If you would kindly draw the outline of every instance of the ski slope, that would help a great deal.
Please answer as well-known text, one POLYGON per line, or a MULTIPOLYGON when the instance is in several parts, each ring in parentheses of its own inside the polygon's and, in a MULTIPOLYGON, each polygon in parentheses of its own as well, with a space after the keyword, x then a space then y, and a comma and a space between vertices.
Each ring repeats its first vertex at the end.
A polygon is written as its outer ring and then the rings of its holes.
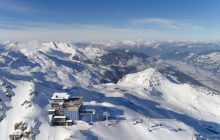
MULTIPOLYGON (((131 73, 124 76, 117 83, 103 82, 104 77, 98 72, 96 68, 108 69, 97 62, 102 56, 109 53, 107 48, 106 50, 100 47, 92 48, 96 44, 91 44, 84 48, 78 48, 74 44, 68 43, 57 43, 53 42, 47 43, 32 42, 26 43, 12 43, 8 42, 1 48, 0 57, 0 118, 4 119, 0 122, 0 140, 7 140, 11 134, 23 134, 22 140, 103 140, 119 140, 123 139, 132 140, 144 140, 148 139, 153 140, 168 140, 172 139, 181 140, 203 137, 212 139, 219 138, 220 126, 220 102, 219 104, 220 97, 216 92, 206 87, 202 87, 187 83, 182 83, 176 79, 169 79, 153 67, 135 73, 131 73), (50 97, 56 92, 66 92, 74 96, 83 96, 83 107, 95 110, 96 114, 92 116, 93 122, 91 124, 91 116, 86 115, 82 116, 82 120, 78 121, 76 125, 70 126, 51 126, 49 122, 47 111, 50 97), (104 112, 108 112, 109 116, 107 121, 104 112)), ((126 44, 132 47, 132 42, 124 42, 121 44, 126 44)), ((118 59, 119 64, 122 60, 118 59)))

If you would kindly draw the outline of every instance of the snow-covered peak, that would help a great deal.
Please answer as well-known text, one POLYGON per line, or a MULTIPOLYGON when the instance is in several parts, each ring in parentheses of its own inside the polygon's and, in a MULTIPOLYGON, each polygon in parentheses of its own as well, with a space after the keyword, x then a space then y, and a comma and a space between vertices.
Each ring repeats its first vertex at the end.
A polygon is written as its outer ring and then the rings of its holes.
POLYGON ((122 79, 118 81, 118 84, 124 85, 128 84, 129 85, 136 85, 148 87, 154 84, 159 84, 160 80, 162 80, 164 78, 162 74, 161 74, 156 70, 153 68, 148 68, 143 71, 135 73, 129 74, 123 77, 122 79))
MULTIPOLYGON (((31 139, 42 140, 98 139, 102 140, 111 139, 126 139, 133 140, 138 139, 143 140, 148 139, 152 140, 161 139, 175 139, 179 140, 191 139, 192 134, 207 136, 214 138, 218 135, 213 131, 220 133, 220 124, 219 99, 218 92, 208 89, 204 84, 193 85, 195 80, 203 81, 204 80, 190 78, 194 73, 185 74, 162 62, 162 58, 155 59, 143 53, 153 51, 151 47, 138 45, 151 42, 131 41, 110 41, 108 45, 116 44, 115 50, 107 49, 98 45, 84 43, 80 48, 80 44, 56 42, 43 43, 36 41, 31 41, 26 43, 10 42, 0 45, 0 140, 8 139, 10 134, 20 134, 23 138, 28 135, 31 139), (50 126, 50 118, 47 113, 52 94, 57 92, 83 97, 83 105, 85 109, 94 109, 96 113, 92 116, 87 114, 83 114, 81 121, 77 121, 76 125, 72 126, 50 126), (105 116, 106 112, 110 114, 109 120, 105 120, 105 116), (118 84, 103 84, 107 82, 114 82, 118 81, 118 84), (93 125, 89 125, 91 117, 93 119, 93 125), (161 60, 161 67, 157 60, 161 60), (213 129, 211 131, 206 128, 213 129), (118 80, 123 77, 119 82, 118 80)), ((183 57, 193 60, 199 64, 196 60, 198 58, 204 67, 206 63, 219 69, 219 65, 216 65, 220 57, 218 52, 210 54, 206 53, 201 55, 201 57, 193 57, 196 53, 188 53, 183 57), (193 54, 191 58, 188 54, 193 54)), ((170 46, 171 43, 163 46, 159 46, 157 52, 165 53, 174 52, 176 45, 170 46)), ((184 54, 182 50, 177 49, 174 53, 176 55, 184 54)), ((187 47, 177 46, 182 49, 187 47)))
POLYGON ((2 44, 6 47, 4 48, 7 48, 17 50, 25 50, 29 52, 33 52, 40 51, 47 52, 47 51, 52 49, 55 50, 67 53, 70 53, 75 54, 76 52, 75 48, 74 47, 69 45, 68 43, 60 42, 54 42, 42 43, 38 41, 21 42, 12 42, 8 41, 2 44))
POLYGON ((201 62, 203 62, 208 61, 217 63, 220 62, 220 52, 213 52, 211 53, 199 56, 197 57, 199 58, 195 59, 201 62))
MULTIPOLYGON (((144 93, 135 93, 135 95, 138 95, 145 98, 148 97, 161 101, 162 106, 165 106, 169 108, 173 108, 175 105, 175 109, 170 109, 172 110, 179 111, 179 112, 183 111, 188 112, 188 108, 194 108, 196 113, 198 109, 199 110, 198 112, 203 114, 204 119, 211 121, 213 119, 217 119, 211 115, 207 114, 206 113, 206 112, 210 106, 213 106, 213 110, 211 114, 216 114, 216 104, 218 104, 219 97, 217 96, 213 97, 214 92, 205 87, 195 87, 189 84, 185 83, 177 83, 173 81, 168 79, 159 72, 152 68, 150 68, 143 71, 131 74, 129 74, 125 76, 119 81, 117 85, 120 86, 126 87, 126 89, 144 89, 144 93), (206 104, 207 100, 210 104, 206 104), (210 97, 209 94, 213 94, 210 97)), ((197 114, 196 114, 188 114, 190 115, 195 118, 197 118, 201 116, 197 114)))
POLYGON ((70 47, 68 43, 59 42, 59 43, 54 42, 51 42, 47 43, 43 43, 43 44, 46 48, 51 49, 62 51, 62 52, 75 54, 76 53, 75 48, 71 47, 70 47))
POLYGON ((108 52, 104 51, 106 50, 96 47, 89 46, 87 47, 86 48, 82 50, 87 57, 92 59, 93 58, 101 57, 102 56, 108 52))

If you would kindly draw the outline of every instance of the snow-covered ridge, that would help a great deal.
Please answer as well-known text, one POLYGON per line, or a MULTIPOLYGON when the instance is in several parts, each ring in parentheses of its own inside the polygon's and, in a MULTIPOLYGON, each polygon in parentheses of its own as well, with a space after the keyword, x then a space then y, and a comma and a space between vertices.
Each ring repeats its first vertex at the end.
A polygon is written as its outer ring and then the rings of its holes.
POLYGON ((125 84, 134 85, 134 86, 136 85, 148 87, 153 85, 157 85, 161 83, 159 82, 164 79, 164 76, 154 69, 152 68, 148 68, 150 69, 147 69, 143 71, 132 74, 129 74, 125 76, 120 80, 119 79, 118 84, 125 85, 125 84))
POLYGON ((196 56, 193 57, 193 62, 196 63, 201 64, 202 66, 202 62, 204 64, 207 64, 214 67, 215 66, 220 65, 220 52, 211 52, 213 53, 204 54, 196 56))
POLYGON ((192 56, 185 59, 186 62, 191 65, 198 68, 199 69, 205 70, 206 71, 212 75, 213 75, 214 79, 216 76, 217 80, 220 75, 220 51, 218 50, 215 51, 210 51, 209 53, 209 51, 198 54, 192 55, 192 56))
POLYGON ((118 83, 118 85, 120 85, 132 88, 139 88, 141 87, 151 91, 151 90, 156 91, 160 93, 159 99, 163 101, 160 103, 166 106, 176 107, 176 110, 188 112, 188 108, 194 108, 194 111, 198 113, 203 115, 199 116, 201 115, 192 116, 195 117, 199 117, 203 116, 206 120, 220 120, 217 118, 215 118, 215 116, 216 115, 220 117, 220 113, 216 113, 219 111, 217 111, 219 107, 217 107, 219 98, 219 96, 215 95, 214 97, 209 94, 214 95, 214 91, 213 93, 209 91, 209 89, 201 87, 195 87, 188 84, 174 83, 173 82, 169 80, 156 70, 152 68, 150 68, 143 71, 137 73, 131 74, 129 74, 123 77, 118 83), (213 110, 209 110, 210 113, 215 115, 214 116, 210 115, 207 114, 207 110, 209 109, 210 106, 213 110), (210 102, 208 104, 204 103, 206 102, 210 102))
MULTIPOLYGON (((214 95, 212 88, 211 90, 201 84, 196 86, 188 80, 184 74, 180 75, 173 73, 173 78, 166 75, 172 74, 174 69, 170 68, 166 74, 161 71, 161 67, 159 61, 164 62, 160 59, 158 60, 145 54, 144 48, 148 50, 164 53, 165 48, 172 44, 173 49, 177 46, 185 49, 184 45, 190 45, 198 43, 170 42, 165 42, 141 41, 120 41, 104 42, 102 48, 102 43, 85 43, 85 46, 79 47, 77 43, 59 43, 55 42, 43 43, 35 41, 26 43, 12 42, 8 42, 0 44, 0 140, 7 140, 11 134, 22 134, 22 140, 32 139, 41 140, 73 140, 77 139, 88 140, 104 140, 108 139, 117 140, 121 139, 134 140, 138 139, 143 140, 148 139, 152 140, 165 139, 171 139, 182 140, 195 138, 200 135, 205 137, 214 138, 219 137, 220 129, 219 97, 216 90, 214 95), (50 126, 47 110, 51 96, 56 92, 66 92, 71 95, 83 97, 83 104, 87 108, 94 109, 96 113, 93 117, 93 125, 90 125, 90 116, 83 117, 82 121, 78 121, 77 125, 65 127, 61 126, 57 127, 50 126), (116 76, 119 74, 124 77, 115 84, 107 78, 116 76), (108 121, 105 120, 104 112, 109 112, 110 116, 108 121), (135 52, 137 47, 144 52, 135 52), (184 78, 186 82, 177 81, 184 78), (119 50, 121 44, 124 48, 119 50), (113 55, 115 50, 118 55, 113 55), (114 60, 112 56, 118 57, 114 60), (102 59, 106 62, 102 64, 102 59), (164 49, 161 45, 165 45, 164 49)), ((218 61, 218 53, 203 57, 205 63, 209 63, 208 58, 213 57, 212 61, 218 61)), ((189 47, 186 49, 195 49, 189 47)), ((169 52, 173 50, 165 50, 169 52)))
POLYGON ((4 50, 0 52, 0 63, 3 67, 2 73, 9 73, 5 75, 11 75, 10 71, 14 71, 14 73, 19 73, 27 78, 32 79, 43 82, 43 81, 54 82, 58 83, 61 86, 67 87, 71 87, 75 85, 88 85, 95 81, 92 78, 96 77, 96 73, 90 74, 91 73, 86 66, 82 64, 84 61, 89 60, 83 53, 73 46, 71 46, 67 43, 58 43, 52 42, 48 43, 30 42, 27 43, 9 43, 3 47, 4 50))

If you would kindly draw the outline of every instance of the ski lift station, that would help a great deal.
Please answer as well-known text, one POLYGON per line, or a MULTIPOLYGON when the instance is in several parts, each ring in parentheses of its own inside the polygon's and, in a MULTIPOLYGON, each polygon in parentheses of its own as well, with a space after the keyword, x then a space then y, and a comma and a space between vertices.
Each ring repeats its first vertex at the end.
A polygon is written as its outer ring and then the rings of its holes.
MULTIPOLYGON (((71 97, 69 94, 65 93, 54 93, 50 101, 50 106, 48 109, 48 114, 50 119, 51 125, 57 126, 62 125, 73 125, 75 121, 80 120, 80 114, 81 108, 83 104, 82 97, 74 96, 76 97, 71 97)), ((94 110, 90 113, 94 114, 94 110)))

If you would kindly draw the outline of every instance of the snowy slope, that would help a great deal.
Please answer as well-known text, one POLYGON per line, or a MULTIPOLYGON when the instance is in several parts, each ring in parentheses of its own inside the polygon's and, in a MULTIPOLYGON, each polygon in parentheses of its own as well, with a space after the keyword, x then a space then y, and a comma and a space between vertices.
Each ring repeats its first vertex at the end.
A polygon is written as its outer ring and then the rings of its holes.
POLYGON ((48 120, 47 113, 47 106, 49 103, 50 92, 52 92, 52 90, 46 89, 38 86, 38 87, 33 83, 32 82, 20 81, 11 81, 11 83, 16 87, 12 90, 15 94, 16 95, 12 96, 10 101, 4 101, 7 105, 8 109, 6 112, 6 116, 1 123, 0 128, 0 132, 2 132, 0 138, 0 139, 5 140, 7 140, 11 134, 21 134, 26 135, 26 137, 22 137, 22 139, 40 139, 57 140, 64 139, 69 137, 73 134, 74 130, 80 129, 82 130, 86 128, 81 127, 77 128, 73 128, 73 130, 62 127, 51 127, 48 120))
POLYGON ((129 84, 130 86, 134 85, 133 86, 137 85, 135 86, 142 86, 148 88, 153 84, 157 85, 161 83, 159 82, 162 81, 164 77, 158 72, 154 69, 152 68, 148 68, 150 69, 147 69, 143 71, 139 72, 135 74, 129 74, 122 78, 118 83, 119 84, 127 84, 125 85, 129 84))
MULTIPOLYGON (((149 135, 146 135, 147 129, 147 120, 142 116, 139 117, 138 113, 131 108, 125 106, 130 102, 126 98, 120 99, 116 99, 119 100, 115 102, 114 99, 108 99, 111 95, 110 88, 112 87, 107 87, 106 91, 106 95, 101 95, 98 91, 103 90, 102 86, 98 86, 95 90, 97 92, 90 93, 93 91, 86 90, 81 93, 85 95, 85 104, 95 108, 98 107, 97 111, 101 112, 107 110, 117 115, 118 110, 120 109, 124 111, 124 115, 120 116, 125 118, 125 120, 119 120, 119 122, 115 120, 109 120, 107 126, 105 121, 101 121, 98 117, 93 126, 89 126, 88 123, 82 122, 77 122, 77 126, 67 127, 51 127, 49 124, 47 114, 47 109, 48 99, 52 90, 50 91, 46 88, 37 86, 30 82, 12 81, 11 80, 11 84, 14 84, 13 92, 15 93, 15 96, 12 96, 11 101, 4 101, 11 108, 6 112, 6 116, 1 123, 0 127, 0 131, 2 132, 0 139, 8 139, 9 134, 16 134, 20 133, 25 134, 25 133, 29 134, 27 138, 22 139, 41 139, 58 140, 67 138, 74 139, 120 139, 124 138, 128 139, 134 139, 138 138, 143 140, 149 135), (103 99, 99 99, 98 100, 99 96, 105 97, 103 99), (143 122, 136 122, 141 120, 144 119, 143 122), (125 100, 123 106, 122 100, 125 100), (137 131, 131 134, 135 130, 137 131), (9 129, 4 129, 7 127, 9 129), (92 99, 96 98, 97 100, 92 99)), ((162 127, 160 131, 155 131, 155 133, 159 133, 163 132, 163 134, 161 135, 152 134, 148 132, 150 137, 153 139, 160 138, 167 134, 168 135, 173 131, 179 127, 175 125, 176 121, 172 122, 172 121, 168 124, 164 122, 163 125, 167 125, 168 129, 163 129, 162 127)), ((174 135, 173 134, 173 138, 180 138, 184 135, 189 135, 186 137, 190 137, 190 133, 186 132, 182 132, 174 135)), ((189 129, 183 124, 178 125, 185 129, 189 129)), ((153 125, 158 123, 158 121, 152 121, 151 124, 153 125)), ((116 93, 114 97, 117 97, 120 93, 116 93)), ((156 128, 160 126, 154 126, 156 128)))
MULTIPOLYGON (((136 73, 127 75, 121 80, 117 83, 120 85, 131 87, 142 87, 146 88, 150 90, 155 90, 161 93, 160 98, 164 100, 163 102, 165 102, 180 108, 185 109, 186 109, 186 112, 190 107, 194 110, 191 111, 201 111, 196 113, 198 115, 197 117, 201 116, 205 116, 205 114, 201 115, 197 113, 203 113, 201 112, 207 113, 207 111, 214 116, 219 116, 218 107, 219 96, 215 95, 216 96, 212 95, 212 91, 209 90, 205 88, 199 87, 195 87, 188 84, 174 83, 170 81, 165 77, 153 68, 149 68, 141 72, 136 73), (209 108, 213 108, 210 111, 209 108)), ((206 118, 203 119, 207 119, 206 120, 211 117, 210 121, 213 120, 212 115, 211 115, 206 118)), ((218 118, 217 121, 219 121, 218 118)))
POLYGON ((65 43, 57 43, 57 44, 53 42, 49 43, 34 43, 30 42, 28 43, 24 43, 10 44, 5 46, 5 50, 1 52, 0 59, 0 65, 2 65, 0 72, 6 74, 10 76, 14 74, 9 72, 17 73, 21 73, 20 77, 24 77, 27 79, 34 79, 43 83, 46 82, 49 84, 52 82, 57 83, 60 88, 61 86, 68 87, 72 87, 76 85, 88 85, 97 81, 93 80, 98 77, 96 73, 92 73, 85 64, 84 66, 82 60, 85 56, 83 55, 73 47, 71 47, 65 43))
POLYGON ((201 51, 197 53, 185 52, 181 52, 177 51, 161 56, 165 61, 163 62, 170 63, 168 64, 175 66, 173 67, 177 67, 178 70, 188 75, 189 75, 206 86, 214 89, 218 91, 220 91, 219 87, 220 81, 220 57, 219 48, 213 49, 210 48, 210 50, 202 51, 201 51))
POLYGON ((190 64, 204 69, 208 71, 209 71, 215 75, 219 76, 220 70, 219 68, 220 64, 220 52, 218 51, 214 51, 212 52, 204 53, 193 56, 187 59, 188 63, 190 63, 190 64))
MULTIPOLYGON (((148 139, 153 140, 158 140, 162 139, 167 140, 171 139, 182 140, 194 138, 199 135, 213 139, 220 136, 219 135, 207 129, 220 133, 220 119, 219 96, 217 92, 200 84, 195 85, 189 82, 184 82, 178 81, 179 78, 169 78, 165 75, 154 68, 154 64, 160 61, 148 56, 143 53, 132 51, 138 48, 150 48, 150 50, 160 50, 162 43, 147 41, 118 41, 85 43, 83 47, 79 47, 77 43, 57 43, 55 42, 43 43, 33 41, 28 43, 10 42, 5 42, 0 45, 0 140, 7 140, 11 134, 23 134, 22 140, 34 139, 39 140, 110 140, 118 140, 122 139, 133 140, 139 139, 144 140, 148 139), (94 109, 96 113, 93 117, 93 125, 90 124, 91 116, 83 116, 81 121, 77 121, 77 124, 73 126, 59 126, 55 127, 50 126, 47 110, 49 104, 49 100, 54 92, 67 92, 72 95, 83 96, 83 100, 84 108, 94 109), (108 77, 116 76, 114 79, 122 78, 116 83, 108 77), (109 120, 105 120, 104 112, 110 113, 109 120), (123 50, 118 50, 120 45, 122 46, 123 50)), ((202 58, 208 62, 208 56, 202 58)))
MULTIPOLYGON (((135 89, 136 88, 141 87, 148 91, 152 97, 149 97, 158 102, 165 108, 172 111, 187 115, 188 117, 192 117, 194 119, 201 120, 205 120, 214 123, 218 123, 220 115, 219 112, 219 96, 212 93, 209 89, 201 87, 195 87, 188 84, 180 84, 174 83, 170 81, 156 70, 151 68, 134 74, 130 74, 126 76, 121 80, 117 83, 120 85, 135 89)), ((202 133, 205 131, 203 125, 209 125, 209 123, 201 123, 200 130, 202 133)), ((173 118, 179 119, 180 115, 174 115, 173 118)), ((145 94, 141 93, 141 96, 150 96, 145 94)), ((219 129, 219 126, 216 127, 219 129)))

